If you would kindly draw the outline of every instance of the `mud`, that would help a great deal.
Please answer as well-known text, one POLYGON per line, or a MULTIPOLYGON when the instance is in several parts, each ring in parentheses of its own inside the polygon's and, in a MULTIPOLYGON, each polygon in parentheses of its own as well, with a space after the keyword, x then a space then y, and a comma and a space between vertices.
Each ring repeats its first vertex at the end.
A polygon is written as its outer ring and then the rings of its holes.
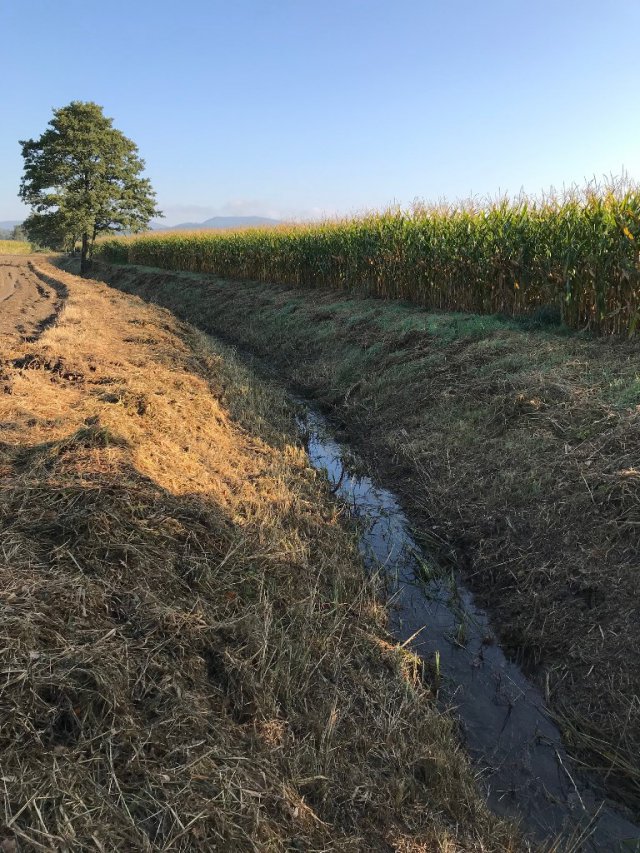
POLYGON ((390 607, 390 627, 396 639, 419 656, 431 680, 439 683, 440 700, 459 718, 464 742, 480 773, 480 780, 492 809, 501 816, 516 820, 527 835, 541 843, 560 844, 560 849, 598 853, 640 851, 640 827, 608 800, 597 780, 583 773, 565 749, 560 731, 548 712, 544 697, 516 664, 508 659, 493 632, 487 615, 476 603, 460 575, 441 570, 435 557, 424 552, 416 542, 396 496, 359 472, 364 467, 360 459, 354 464, 350 448, 335 441, 323 416, 305 406, 299 423, 312 465, 325 472, 335 492, 362 526, 360 549, 369 570, 386 576, 390 607))

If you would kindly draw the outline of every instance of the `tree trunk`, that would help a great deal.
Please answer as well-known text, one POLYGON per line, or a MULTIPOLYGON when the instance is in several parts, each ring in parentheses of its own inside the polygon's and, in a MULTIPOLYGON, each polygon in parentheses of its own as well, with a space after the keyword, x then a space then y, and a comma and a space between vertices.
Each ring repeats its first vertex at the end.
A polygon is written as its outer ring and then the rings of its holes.
POLYGON ((80 274, 83 275, 88 271, 89 267, 88 255, 89 245, 89 236, 87 232, 83 232, 82 237, 81 263, 80 266, 80 274))

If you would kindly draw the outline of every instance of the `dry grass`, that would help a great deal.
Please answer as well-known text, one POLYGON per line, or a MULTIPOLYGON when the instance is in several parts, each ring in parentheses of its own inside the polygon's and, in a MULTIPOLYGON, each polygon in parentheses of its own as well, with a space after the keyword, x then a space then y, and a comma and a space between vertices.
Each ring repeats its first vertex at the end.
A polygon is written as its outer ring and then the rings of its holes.
POLYGON ((329 410, 358 446, 395 485, 431 547, 461 566, 481 601, 489 605, 501 638, 545 691, 575 753, 604 776, 612 794, 640 809, 640 580, 637 572, 640 549, 640 380, 637 344, 593 339, 491 317, 432 314, 407 305, 339 296, 331 292, 301 293, 294 289, 122 268, 112 273, 111 280, 253 350, 329 410))
POLYGON ((2 677, 0 683, 0 773, 3 791, 1 849, 8 850, 440 851, 520 849, 512 831, 488 815, 448 718, 436 712, 428 689, 384 634, 384 615, 372 584, 365 582, 353 534, 344 527, 324 482, 318 479, 293 441, 286 400, 169 314, 96 283, 57 273, 69 293, 58 322, 31 344, 16 337, 3 340, 0 406, 0 523, 2 531, 2 677))
POLYGON ((8 240, 0 240, 0 254, 15 255, 26 255, 31 254, 32 249, 30 243, 22 241, 8 240))

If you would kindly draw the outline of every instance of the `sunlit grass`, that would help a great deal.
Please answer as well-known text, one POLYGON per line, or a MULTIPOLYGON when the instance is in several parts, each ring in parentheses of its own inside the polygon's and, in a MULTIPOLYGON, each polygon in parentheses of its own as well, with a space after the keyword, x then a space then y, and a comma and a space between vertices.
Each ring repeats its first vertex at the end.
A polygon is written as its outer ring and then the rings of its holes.
POLYGON ((3 370, 0 415, 3 431, 0 445, 3 606, 3 684, 2 770, 6 793, 4 826, 33 849, 81 849, 277 851, 289 850, 514 852, 523 848, 513 829, 494 818, 483 803, 474 771, 460 747, 456 723, 436 707, 432 689, 408 649, 390 642, 384 590, 375 572, 365 573, 358 547, 358 530, 334 501, 327 479, 312 473, 296 427, 296 411, 281 388, 247 369, 231 350, 142 301, 52 268, 37 258, 37 281, 55 279, 66 292, 64 310, 38 339, 0 335, 3 370))
POLYGON ((31 244, 27 242, 11 240, 0 240, 0 254, 20 255, 31 254, 31 244))
POLYGON ((472 202, 434 207, 414 206, 409 212, 397 209, 350 219, 224 232, 172 232, 108 240, 98 244, 98 258, 241 279, 283 283, 303 287, 334 287, 414 302, 435 310, 514 315, 531 313, 539 306, 555 305, 565 325, 606 333, 633 333, 640 319, 640 189, 625 183, 532 199, 525 196, 479 205, 472 202))

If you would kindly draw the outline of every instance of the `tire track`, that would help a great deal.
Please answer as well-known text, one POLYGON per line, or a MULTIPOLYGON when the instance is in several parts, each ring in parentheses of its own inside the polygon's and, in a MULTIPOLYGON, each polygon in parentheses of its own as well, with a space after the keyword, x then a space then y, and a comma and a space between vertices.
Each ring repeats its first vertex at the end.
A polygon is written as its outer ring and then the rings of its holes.
POLYGON ((37 340, 44 330, 54 322, 65 301, 67 293, 65 287, 53 279, 41 273, 28 258, 22 257, 4 256, 0 261, 0 333, 5 339, 14 337, 18 340, 29 342, 37 340))

